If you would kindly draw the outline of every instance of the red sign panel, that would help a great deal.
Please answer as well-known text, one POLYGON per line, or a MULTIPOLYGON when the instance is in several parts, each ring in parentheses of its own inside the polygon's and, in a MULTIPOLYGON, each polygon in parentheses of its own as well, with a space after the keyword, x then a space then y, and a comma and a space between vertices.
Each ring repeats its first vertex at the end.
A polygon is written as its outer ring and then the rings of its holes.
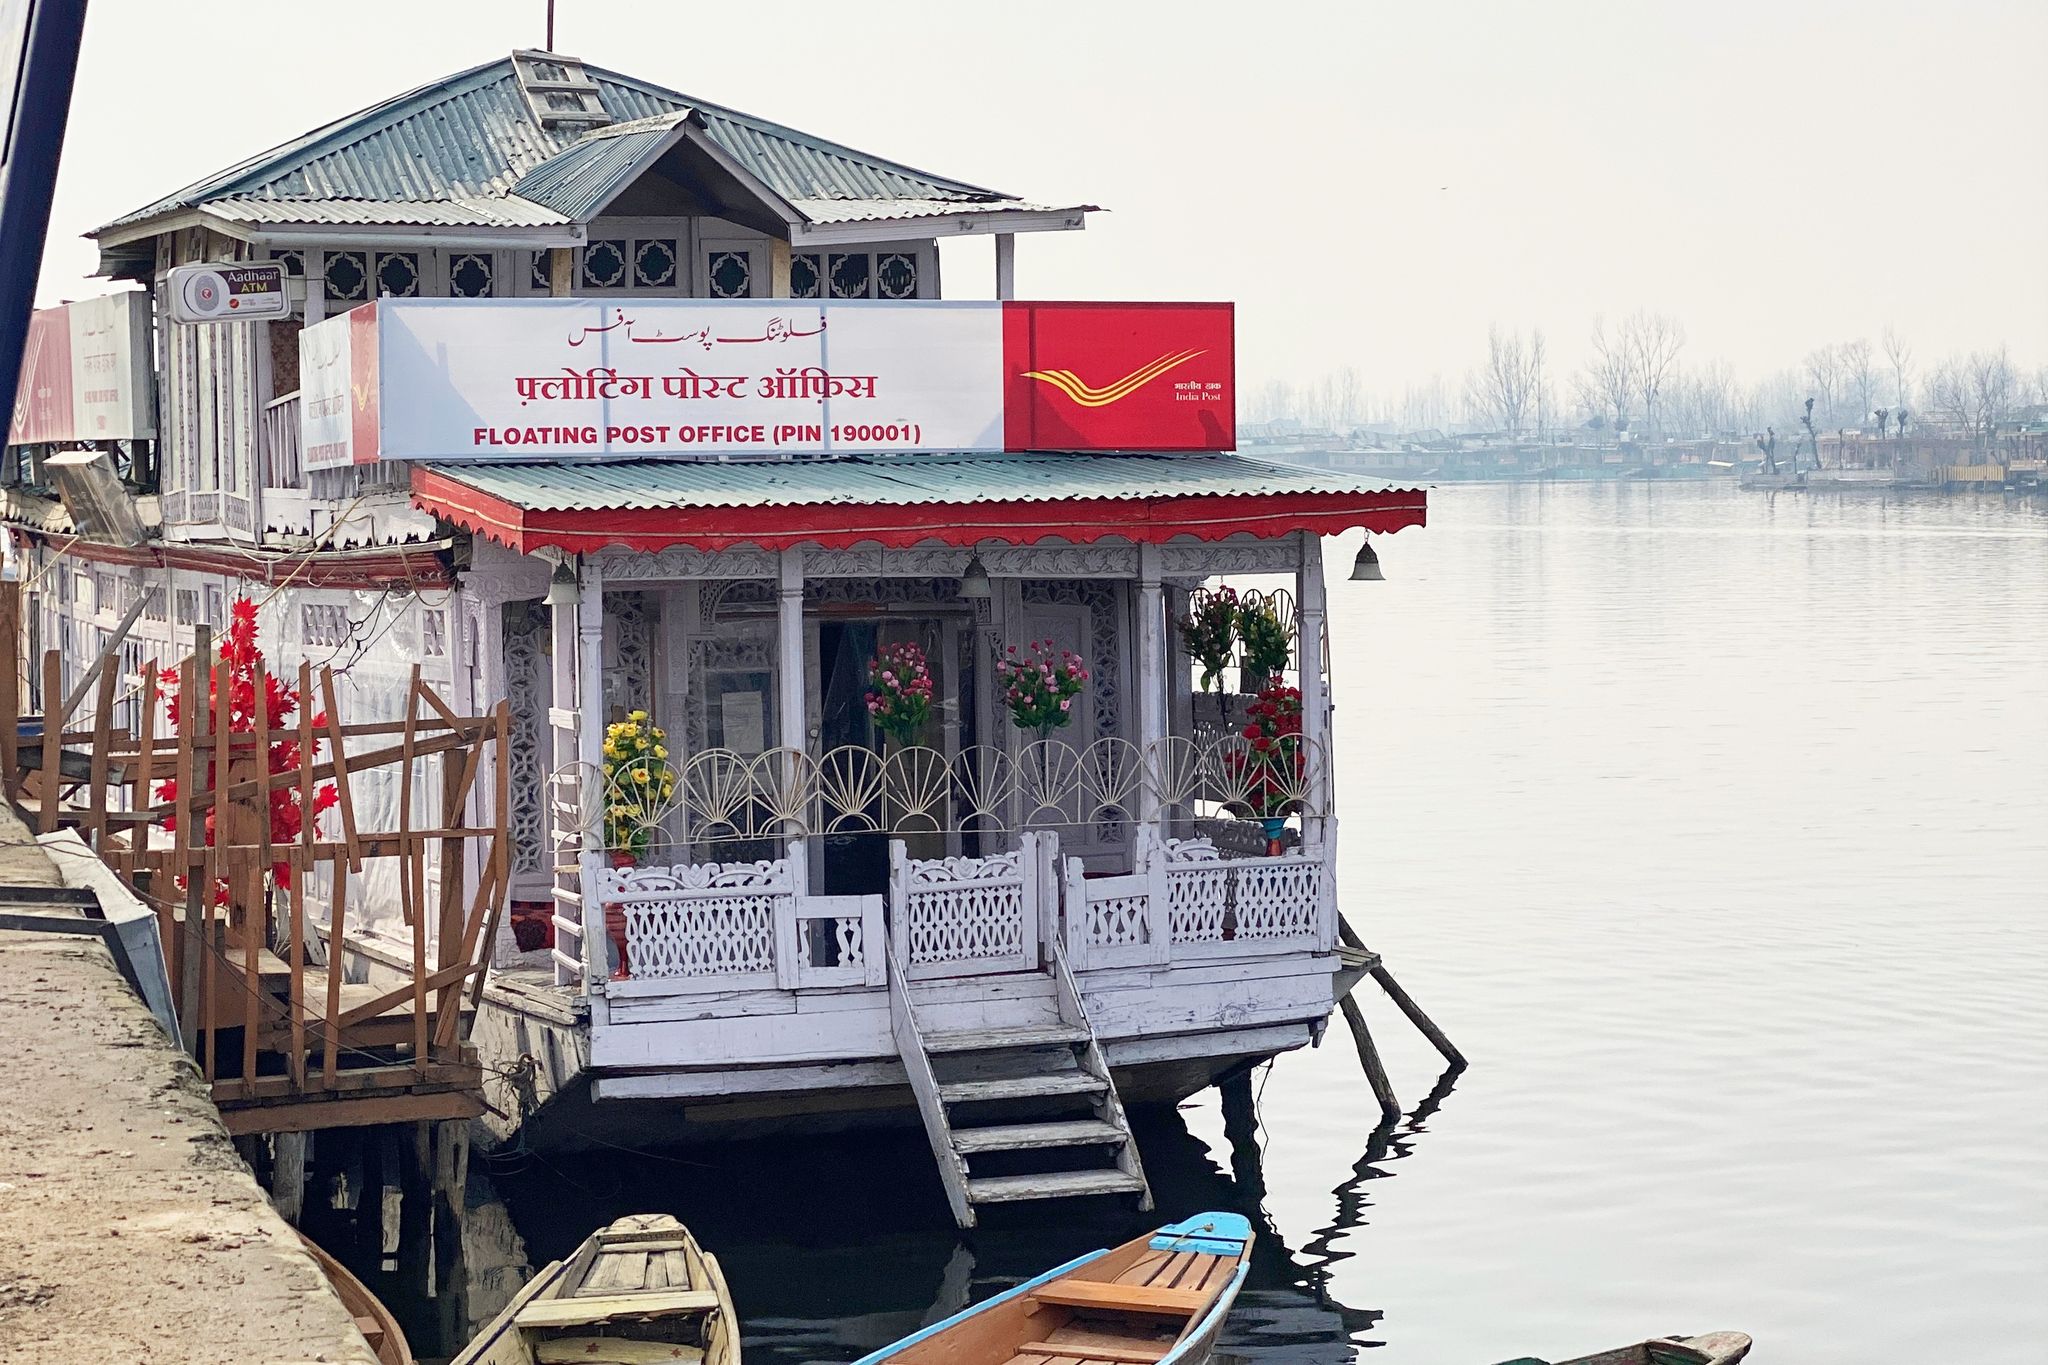
POLYGON ((1012 450, 1225 451, 1235 447, 1234 310, 1232 304, 1036 302, 1004 304, 1005 447, 1012 450))

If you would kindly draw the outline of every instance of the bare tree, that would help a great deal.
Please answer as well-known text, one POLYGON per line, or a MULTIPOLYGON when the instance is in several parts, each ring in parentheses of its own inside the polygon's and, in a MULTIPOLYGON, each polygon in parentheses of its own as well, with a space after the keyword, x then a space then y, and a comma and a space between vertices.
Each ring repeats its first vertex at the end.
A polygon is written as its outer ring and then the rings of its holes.
POLYGON ((1911 402, 1910 371, 1912 352, 1910 344, 1891 326, 1887 325, 1881 340, 1885 357, 1892 371, 1894 387, 1893 404, 1894 408, 1904 408, 1911 402))
POLYGON ((1995 351, 1974 352, 1967 356, 1952 356, 1929 376, 1927 398, 1934 411, 1960 434, 1970 438, 1981 448, 1987 446, 2001 424, 2011 420, 2021 388, 2020 377, 2003 345, 1995 351))
MULTIPOLYGON (((1842 364, 1839 349, 1832 345, 1826 345, 1809 352, 1804 361, 1804 371, 1808 393, 1820 409, 1818 420, 1824 423, 1833 423, 1842 377, 1842 364)), ((1813 416, 1810 404, 1805 416, 1813 416)))
POLYGON ((1593 413, 1610 420, 1617 435, 1627 431, 1631 406, 1635 396, 1634 370, 1625 340, 1620 334, 1609 337, 1603 318, 1596 317, 1590 339, 1590 358, 1577 380, 1581 403, 1593 413))
POLYGON ((1839 346, 1838 353, 1841 365, 1845 396, 1853 396, 1857 407, 1852 419, 1859 425, 1866 421, 1877 405, 1880 376, 1868 340, 1858 339, 1839 346))
POLYGON ((1665 387, 1675 373, 1677 358, 1685 343, 1686 335, 1682 325, 1667 315, 1639 310, 1622 323, 1620 340, 1634 393, 1643 406, 1644 426, 1652 436, 1661 435, 1660 401, 1665 387))
POLYGON ((1521 433, 1534 407, 1540 376, 1540 333, 1533 344, 1524 341, 1519 330, 1505 331, 1496 324, 1489 331, 1487 356, 1483 365, 1468 378, 1467 399, 1475 414, 1490 425, 1513 436, 1521 433))

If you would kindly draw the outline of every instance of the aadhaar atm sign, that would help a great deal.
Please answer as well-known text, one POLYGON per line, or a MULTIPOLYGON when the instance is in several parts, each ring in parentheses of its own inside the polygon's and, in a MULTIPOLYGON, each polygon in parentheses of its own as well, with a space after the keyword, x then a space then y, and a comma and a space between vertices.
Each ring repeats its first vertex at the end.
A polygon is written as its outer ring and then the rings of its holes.
POLYGON ((514 460, 908 451, 1086 450, 1208 451, 1232 449, 1235 429, 1234 316, 1231 304, 623 299, 385 300, 306 329, 301 338, 305 461, 310 467, 371 459, 514 460))

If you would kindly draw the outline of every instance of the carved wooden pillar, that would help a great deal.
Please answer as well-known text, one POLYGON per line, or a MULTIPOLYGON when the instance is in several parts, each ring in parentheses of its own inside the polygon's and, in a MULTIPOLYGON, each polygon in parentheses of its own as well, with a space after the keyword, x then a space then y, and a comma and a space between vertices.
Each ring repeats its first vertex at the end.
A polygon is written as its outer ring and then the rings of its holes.
POLYGON ((1297 657, 1303 713, 1303 733, 1308 742, 1309 781, 1308 802, 1310 809, 1303 819, 1304 840, 1320 843, 1332 800, 1329 697, 1324 675, 1323 642, 1326 602, 1319 535, 1307 531, 1299 533, 1301 554, 1297 577, 1297 657))
POLYGON ((603 673, 603 571, 595 560, 586 556, 579 561, 575 672, 578 703, 576 753, 580 772, 589 789, 578 794, 583 827, 580 875, 584 960, 588 993, 594 997, 602 993, 601 983, 610 976, 609 947, 600 893, 607 856, 604 846, 604 809, 608 799, 603 780, 604 763, 602 750, 605 727, 603 673))
MULTIPOLYGON (((1137 643, 1136 695, 1138 748, 1147 774, 1155 773, 1164 756, 1161 751, 1166 732, 1166 639, 1163 588, 1160 575, 1160 548, 1153 543, 1138 546, 1138 575, 1136 583, 1137 643)), ((1161 817, 1159 796, 1150 779, 1139 786, 1137 813, 1140 823, 1153 823, 1161 817)))

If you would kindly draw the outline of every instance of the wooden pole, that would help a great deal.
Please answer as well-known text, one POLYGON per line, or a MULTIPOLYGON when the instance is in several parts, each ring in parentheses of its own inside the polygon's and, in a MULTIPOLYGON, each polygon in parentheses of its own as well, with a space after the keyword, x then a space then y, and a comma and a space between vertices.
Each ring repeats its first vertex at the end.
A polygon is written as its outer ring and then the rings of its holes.
POLYGON ((59 792, 61 788, 61 736, 67 716, 61 700, 62 680, 61 656, 55 649, 45 652, 43 670, 43 742, 42 767, 39 777, 41 792, 38 833, 50 833, 56 829, 59 792))
MULTIPOLYGON (((1367 972, 1385 991, 1410 1022, 1433 1044, 1454 1072, 1464 1070, 1469 1063, 1462 1054, 1394 979, 1384 965, 1376 960, 1367 972)), ((1367 951, 1355 931, 1340 916, 1339 931, 1342 942, 1360 951, 1367 951)))
POLYGON ((0 646, 6 649, 4 662, 0 662, 0 798, 11 798, 17 793, 20 774, 18 762, 21 674, 21 662, 26 656, 22 648, 20 625, 20 583, 16 578, 0 579, 0 646))
POLYGON ((1398 983, 1383 964, 1372 968, 1369 973, 1382 987, 1400 1010, 1440 1053, 1453 1071, 1462 1071, 1468 1064, 1466 1059, 1447 1037, 1420 1008, 1398 983))
POLYGON ((1348 993, 1339 1003, 1356 1045, 1360 1061, 1381 1110, 1384 1121, 1391 1122, 1399 1118, 1402 1112, 1386 1071, 1360 1009, 1348 993))

